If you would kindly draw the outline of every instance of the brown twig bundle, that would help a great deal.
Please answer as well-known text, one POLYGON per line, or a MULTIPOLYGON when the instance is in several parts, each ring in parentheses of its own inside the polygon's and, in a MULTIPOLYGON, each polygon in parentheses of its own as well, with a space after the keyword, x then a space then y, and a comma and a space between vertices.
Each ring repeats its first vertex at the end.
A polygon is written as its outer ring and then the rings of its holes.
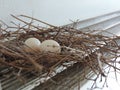
POLYGON ((75 27, 69 27, 65 26, 61 27, 54 26, 29 16, 21 15, 17 17, 13 15, 11 16, 13 17, 22 23, 22 24, 17 25, 16 23, 12 22, 15 26, 10 26, 2 22, 4 26, 5 27, 1 26, 0 29, 0 68, 4 67, 11 68, 12 68, 12 70, 32 72, 34 71, 38 73, 43 72, 43 71, 48 72, 53 71, 55 67, 62 65, 63 63, 72 61, 75 62, 80 62, 87 66, 97 75, 107 76, 104 70, 103 69, 103 64, 108 65, 108 67, 112 67, 116 70, 120 70, 119 68, 117 68, 115 63, 119 63, 120 62, 116 60, 119 56, 119 46, 116 40, 120 40, 118 36, 110 37, 99 34, 93 34, 90 32, 83 32, 74 28, 75 27), (37 52, 33 50, 33 52, 26 52, 24 48, 24 41, 30 37, 34 37, 42 41, 49 39, 52 39, 58 42, 61 46, 61 53, 58 54, 54 53, 47 53, 37 52), (36 22, 45 24, 49 26, 48 28, 42 27, 38 25, 35 25, 36 22), (29 19, 27 20, 24 19, 29 19))

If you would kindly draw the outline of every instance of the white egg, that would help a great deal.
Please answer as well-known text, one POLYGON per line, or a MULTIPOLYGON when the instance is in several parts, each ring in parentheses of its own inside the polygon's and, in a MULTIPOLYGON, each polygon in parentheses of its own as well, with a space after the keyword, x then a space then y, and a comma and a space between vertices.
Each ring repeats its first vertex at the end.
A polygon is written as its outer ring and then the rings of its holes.
POLYGON ((28 51, 28 52, 32 50, 35 50, 40 51, 40 47, 41 41, 40 43, 39 39, 35 38, 28 38, 25 42, 26 47, 26 51, 28 51))
POLYGON ((60 53, 61 52, 61 48, 58 42, 57 42, 53 40, 46 40, 42 42, 40 46, 41 51, 46 52, 60 53))

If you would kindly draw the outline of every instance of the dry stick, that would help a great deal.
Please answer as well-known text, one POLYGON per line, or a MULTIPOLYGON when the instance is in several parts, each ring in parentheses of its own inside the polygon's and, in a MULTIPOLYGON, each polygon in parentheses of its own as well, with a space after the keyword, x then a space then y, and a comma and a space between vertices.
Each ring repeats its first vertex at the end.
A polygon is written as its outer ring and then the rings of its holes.
MULTIPOLYGON (((87 64, 89 68, 90 67, 93 72, 97 75, 97 73, 96 68, 95 70, 93 65, 92 64, 93 61, 91 60, 95 58, 91 58, 89 54, 88 53, 88 59, 89 61, 85 63, 89 63, 87 64), (91 61, 91 62, 90 63, 90 61, 91 61)), ((98 71, 100 72, 99 69, 98 71)), ((96 65, 96 62, 95 63, 96 65)))
POLYGON ((20 24, 18 25, 12 21, 10 22, 16 26, 17 27, 7 27, 10 28, 18 29, 12 33, 15 34, 13 33, 17 34, 20 33, 20 30, 23 29, 23 31, 25 26, 26 28, 27 24, 25 24, 25 25, 20 27, 20 24))
POLYGON ((28 26, 28 29, 29 31, 33 22, 33 20, 32 18, 28 26))
MULTIPOLYGON (((102 65, 99 65, 101 70, 102 72, 101 66, 102 65)), ((100 64, 99 62, 98 64, 100 64)))
POLYGON ((110 66, 106 74, 105 80, 103 86, 104 88, 105 83, 108 88, 107 79, 109 78, 107 78, 110 72, 111 68, 110 66))
POLYGON ((52 25, 40 20, 34 18, 26 15, 20 15, 20 16, 32 19, 42 23, 47 25, 51 27, 57 27, 53 25, 52 25))
POLYGON ((61 29, 59 28, 57 33, 56 34, 53 39, 57 39, 56 38, 59 34, 61 31, 61 29))
MULTIPOLYGON (((6 52, 4 53, 7 53, 9 55, 13 55, 11 56, 15 55, 16 57, 16 55, 20 57, 28 59, 36 68, 37 69, 41 71, 43 68, 43 66, 42 66, 37 63, 31 58, 27 55, 20 49, 18 50, 24 55, 20 55, 20 54, 9 49, 1 45, 0 46, 2 46, 4 48, 8 49, 10 51, 14 53, 6 52)), ((3 50, 3 52, 4 52, 4 51, 3 50)))
POLYGON ((114 68, 115 69, 120 71, 120 69, 110 64, 105 61, 104 62, 104 63, 114 68))
POLYGON ((43 66, 37 63, 37 61, 36 63, 34 59, 30 57, 26 54, 25 55, 24 51, 20 50, 27 60, 29 60, 34 66, 38 72, 42 71, 43 70, 43 66))
POLYGON ((20 54, 14 51, 13 51, 10 49, 0 44, 0 48, 1 47, 5 49, 1 49, 0 53, 1 52, 5 54, 7 54, 11 56, 15 56, 23 58, 24 57, 20 54))
POLYGON ((52 69, 54 68, 59 65, 59 64, 65 60, 67 60, 65 59, 69 57, 69 55, 66 56, 57 62, 56 64, 51 67, 50 66, 50 70, 54 70, 52 69))
POLYGON ((18 66, 11 63, 6 62, 6 61, 1 58, 0 59, 0 63, 4 64, 4 65, 8 66, 12 67, 11 66, 15 68, 20 69, 22 68, 24 70, 31 71, 29 70, 33 68, 27 68, 18 66))
POLYGON ((100 70, 100 74, 103 76, 105 76, 103 69, 102 62, 101 63, 101 58, 102 54, 101 53, 97 53, 97 56, 98 66, 100 70))
MULTIPOLYGON (((116 50, 115 56, 116 56, 113 64, 115 64, 115 68, 116 67, 116 63, 118 55, 117 57, 117 52, 116 50)), ((112 41, 116 47, 119 47, 116 41, 113 39, 113 41, 112 41)), ((116 81, 117 79, 117 72, 116 68, 115 69, 114 67, 115 75, 116 81)))
POLYGON ((14 57, 18 57, 21 58, 19 57, 23 58, 23 56, 19 54, 15 53, 11 53, 11 52, 5 50, 1 50, 0 52, 7 55, 14 57))
MULTIPOLYGON (((29 25, 29 23, 13 15, 11 15, 11 16, 20 21, 28 25, 29 25)), ((39 30, 39 28, 38 27, 31 24, 31 26, 39 30)))
POLYGON ((8 27, 8 26, 4 21, 0 20, 1 23, 8 27))

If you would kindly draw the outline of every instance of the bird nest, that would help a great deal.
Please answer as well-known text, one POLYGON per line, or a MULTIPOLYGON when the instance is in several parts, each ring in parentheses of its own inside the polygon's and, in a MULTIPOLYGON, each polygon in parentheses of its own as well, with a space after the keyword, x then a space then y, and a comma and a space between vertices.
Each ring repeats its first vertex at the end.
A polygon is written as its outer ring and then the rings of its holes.
MULTIPOLYGON (((16 23, 12 21, 13 26, 10 26, 1 21, 0 34, 0 68, 7 68, 12 72, 18 72, 19 75, 23 75, 20 73, 27 72, 37 74, 43 73, 45 72, 49 73, 54 72, 54 69, 59 66, 63 65, 65 63, 70 63, 68 64, 70 65, 66 64, 66 68, 74 63, 81 63, 88 67, 97 75, 101 75, 105 77, 107 76, 107 74, 103 67, 103 66, 112 67, 116 70, 120 70, 116 65, 115 63, 119 63, 120 62, 116 59, 119 57, 119 46, 117 42, 119 40, 119 36, 114 35, 111 37, 100 34, 95 31, 92 32, 90 31, 85 32, 78 30, 72 26, 54 26, 47 23, 31 17, 25 15, 21 15, 17 17, 13 15, 12 16, 20 22, 20 24, 16 24, 16 23), (32 38, 30 37, 34 37, 42 41, 50 39, 57 41, 60 45, 61 49, 60 53, 43 52, 37 51, 26 52, 24 47, 26 43, 24 43, 27 38, 32 38), (41 27, 38 23, 42 23, 48 26, 49 27, 41 27)), ((2 75, 6 74, 4 72, 0 72, 1 76, 2 75)))

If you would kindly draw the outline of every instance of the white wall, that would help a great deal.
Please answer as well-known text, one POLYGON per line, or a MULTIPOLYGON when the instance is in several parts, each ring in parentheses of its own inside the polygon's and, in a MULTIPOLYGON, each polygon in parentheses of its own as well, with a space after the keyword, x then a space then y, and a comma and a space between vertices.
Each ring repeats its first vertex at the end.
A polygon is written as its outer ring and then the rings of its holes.
POLYGON ((70 23, 70 19, 73 20, 77 20, 77 19, 81 20, 92 17, 107 13, 112 12, 118 10, 120 10, 120 4, 119 6, 120 0, 0 0, 0 18, 8 23, 11 19, 10 14, 18 15, 20 14, 24 14, 32 16, 47 22, 52 24, 55 25, 61 25, 65 24, 70 23))

